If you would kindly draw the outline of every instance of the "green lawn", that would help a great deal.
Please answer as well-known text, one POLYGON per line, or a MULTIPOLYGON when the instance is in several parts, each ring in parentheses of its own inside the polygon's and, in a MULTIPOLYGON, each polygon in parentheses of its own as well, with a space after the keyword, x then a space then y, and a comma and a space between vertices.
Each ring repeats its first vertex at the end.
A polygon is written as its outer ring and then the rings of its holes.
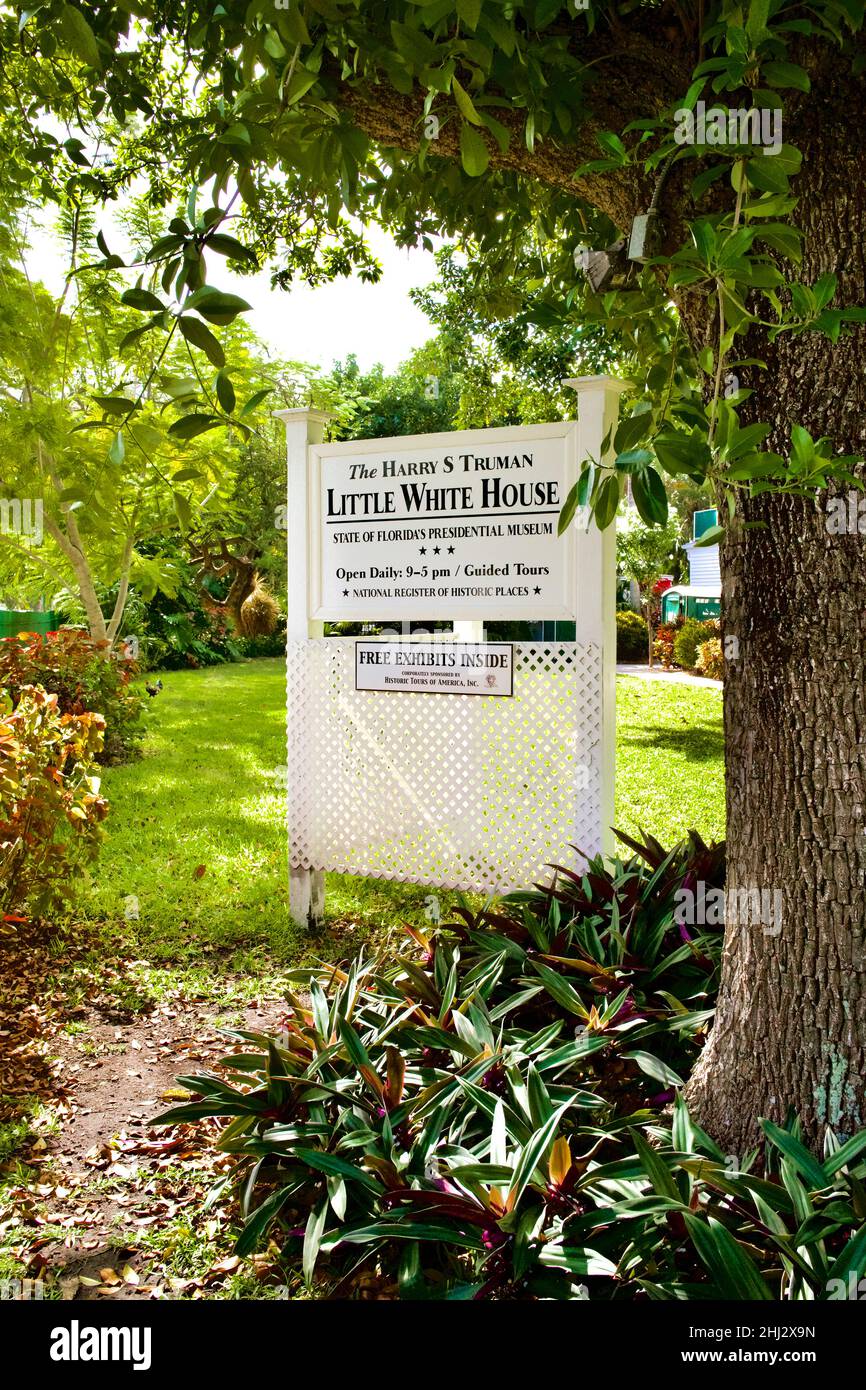
MULTIPOLYGON (((142 760, 104 771, 103 788, 111 803, 106 836, 86 906, 90 917, 129 922, 129 933, 153 961, 199 955, 205 942, 212 950, 262 945, 282 954, 294 944, 287 922, 286 847, 283 795, 285 756, 285 665, 280 659, 163 674, 164 689, 148 708, 149 731, 142 760), (130 896, 137 899, 139 919, 128 917, 130 896)), ((233 963, 237 969, 247 964, 241 955, 233 963)))
POLYGON ((693 827, 706 839, 722 839, 725 832, 724 775, 721 689, 644 680, 637 677, 617 677, 617 740, 616 827, 630 832, 641 826, 669 846, 693 827))
MULTIPOLYGON (((285 760, 284 663, 276 659, 164 675, 164 690, 148 708, 149 730, 143 760, 105 771, 103 784, 111 806, 107 837, 85 905, 86 916, 108 923, 117 947, 159 966, 160 962, 257 974, 269 959, 295 960, 303 944, 325 954, 328 937, 303 942, 287 922, 286 839, 281 778, 285 760), (128 915, 136 899, 139 917, 128 915)), ((617 824, 625 830, 642 826, 669 843, 694 825, 706 836, 722 836, 724 819, 720 693, 708 688, 678 687, 621 676, 618 682, 618 757, 617 824)), ((327 890, 328 917, 339 921, 343 950, 350 939, 361 939, 375 924, 418 915, 428 890, 330 875, 327 890)))

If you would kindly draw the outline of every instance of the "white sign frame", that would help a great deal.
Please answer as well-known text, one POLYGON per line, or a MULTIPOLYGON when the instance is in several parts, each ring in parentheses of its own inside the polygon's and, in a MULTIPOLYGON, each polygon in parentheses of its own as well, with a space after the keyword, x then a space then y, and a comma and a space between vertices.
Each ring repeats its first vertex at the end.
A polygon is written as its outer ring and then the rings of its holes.
MULTIPOLYGON (((315 554, 320 532, 321 459, 335 452, 377 454, 387 446, 403 451, 417 439, 470 443, 484 434, 491 444, 529 437, 570 437, 574 444, 569 456, 572 482, 577 476, 577 465, 589 457, 602 467, 612 468, 611 440, 619 415, 619 397, 632 383, 606 376, 567 379, 563 384, 578 394, 578 421, 486 431, 456 431, 441 435, 401 437, 323 445, 323 438, 329 415, 312 408, 288 408, 273 413, 286 427, 288 502, 286 517, 288 568, 287 638, 287 675, 290 668, 289 649, 312 650, 321 645, 325 621, 351 620, 351 613, 323 614, 319 592, 321 556, 315 554)), ((601 674, 597 688, 601 704, 600 737, 596 757, 600 778, 595 842, 606 855, 613 852, 615 737, 616 558, 614 525, 601 533, 593 521, 579 537, 574 527, 555 543, 570 547, 573 606, 567 614, 534 612, 536 619, 564 617, 575 621, 575 649, 593 647, 601 654, 601 674)), ((320 923, 324 915, 324 867, 293 860, 290 828, 290 916, 298 926, 320 923)), ((297 707, 287 709, 287 735, 295 750, 294 766, 300 795, 317 795, 312 755, 307 756, 308 741, 297 707)), ((474 618, 465 610, 453 615, 454 636, 466 641, 483 640, 483 621, 494 617, 486 608, 474 618)))
MULTIPOLYGON (((577 478, 580 455, 580 432, 577 420, 533 425, 434 433, 312 445, 309 450, 307 479, 310 619, 318 622, 382 620, 394 615, 388 604, 368 601, 362 606, 353 606, 349 600, 336 607, 325 604, 323 596, 323 467, 325 460, 343 457, 378 459, 389 453, 451 451, 458 454, 462 449, 504 446, 517 453, 533 441, 563 440, 563 473, 560 509, 577 478)), ((401 607, 401 616, 417 621, 576 620, 575 606, 577 551, 577 538, 573 527, 562 538, 553 538, 562 549, 562 602, 537 605, 523 599, 515 601, 471 600, 459 603, 428 600, 407 600, 401 607)), ((385 524, 389 518, 381 516, 366 522, 359 518, 358 527, 385 524)), ((507 518, 507 513, 490 512, 490 520, 507 518)), ((429 519, 447 523, 448 518, 438 517, 429 519)), ((412 519, 423 525, 424 515, 412 519)), ((406 519, 393 518, 394 525, 406 519)))

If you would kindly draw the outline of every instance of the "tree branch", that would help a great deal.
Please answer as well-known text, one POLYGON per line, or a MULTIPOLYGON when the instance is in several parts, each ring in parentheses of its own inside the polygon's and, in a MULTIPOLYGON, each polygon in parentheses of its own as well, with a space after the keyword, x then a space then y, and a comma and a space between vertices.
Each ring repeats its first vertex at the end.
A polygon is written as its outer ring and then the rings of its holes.
MULTIPOLYGON (((519 174, 547 186, 582 198, 611 218, 623 230, 637 211, 646 206, 653 182, 639 166, 627 166, 621 170, 575 176, 577 166, 602 155, 594 134, 607 129, 619 133, 633 120, 653 117, 686 95, 695 57, 681 45, 663 46, 667 34, 655 41, 636 31, 626 37, 606 35, 601 43, 596 34, 586 44, 587 68, 592 67, 592 114, 587 116, 566 145, 551 138, 536 141, 534 149, 527 148, 525 137, 526 112, 516 107, 495 107, 496 117, 512 136, 507 150, 503 152, 488 131, 475 127, 489 148, 491 168, 519 174), (616 62, 616 81, 605 81, 599 66, 610 60, 616 62)), ((423 93, 419 88, 404 96, 387 83, 351 84, 332 71, 338 89, 337 102, 368 137, 383 146, 417 153, 422 140, 424 123, 423 93)), ((442 123, 428 157, 459 158, 460 119, 447 98, 432 109, 442 123)), ((507 101, 509 92, 499 94, 507 101)))

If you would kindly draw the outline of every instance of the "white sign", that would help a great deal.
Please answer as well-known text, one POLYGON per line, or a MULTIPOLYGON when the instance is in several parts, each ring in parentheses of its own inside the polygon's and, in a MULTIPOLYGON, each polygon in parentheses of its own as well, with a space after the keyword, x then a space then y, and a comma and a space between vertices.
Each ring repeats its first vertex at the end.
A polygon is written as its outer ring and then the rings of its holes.
POLYGON ((377 691, 510 697, 513 693, 513 646, 509 643, 466 644, 447 642, 391 642, 370 640, 357 642, 355 648, 355 689, 359 691, 377 691))
POLYGON ((464 619, 574 619, 575 615, 575 529, 558 539, 558 516, 577 474, 577 425, 566 423, 315 445, 310 450, 311 563, 311 620, 464 619))

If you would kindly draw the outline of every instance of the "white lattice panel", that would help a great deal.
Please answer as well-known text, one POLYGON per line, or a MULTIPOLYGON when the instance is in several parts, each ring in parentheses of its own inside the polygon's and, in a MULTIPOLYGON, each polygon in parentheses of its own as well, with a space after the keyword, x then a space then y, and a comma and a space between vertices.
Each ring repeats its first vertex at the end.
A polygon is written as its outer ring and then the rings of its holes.
POLYGON ((573 846, 592 854, 599 850, 601 813, 602 659, 600 647, 575 643, 517 643, 514 648, 514 697, 510 699, 457 695, 354 691, 354 639, 331 639, 289 642, 287 663, 289 723, 288 806, 292 868, 326 869, 441 887, 496 891, 533 884, 551 861, 574 866, 582 861, 573 846))

